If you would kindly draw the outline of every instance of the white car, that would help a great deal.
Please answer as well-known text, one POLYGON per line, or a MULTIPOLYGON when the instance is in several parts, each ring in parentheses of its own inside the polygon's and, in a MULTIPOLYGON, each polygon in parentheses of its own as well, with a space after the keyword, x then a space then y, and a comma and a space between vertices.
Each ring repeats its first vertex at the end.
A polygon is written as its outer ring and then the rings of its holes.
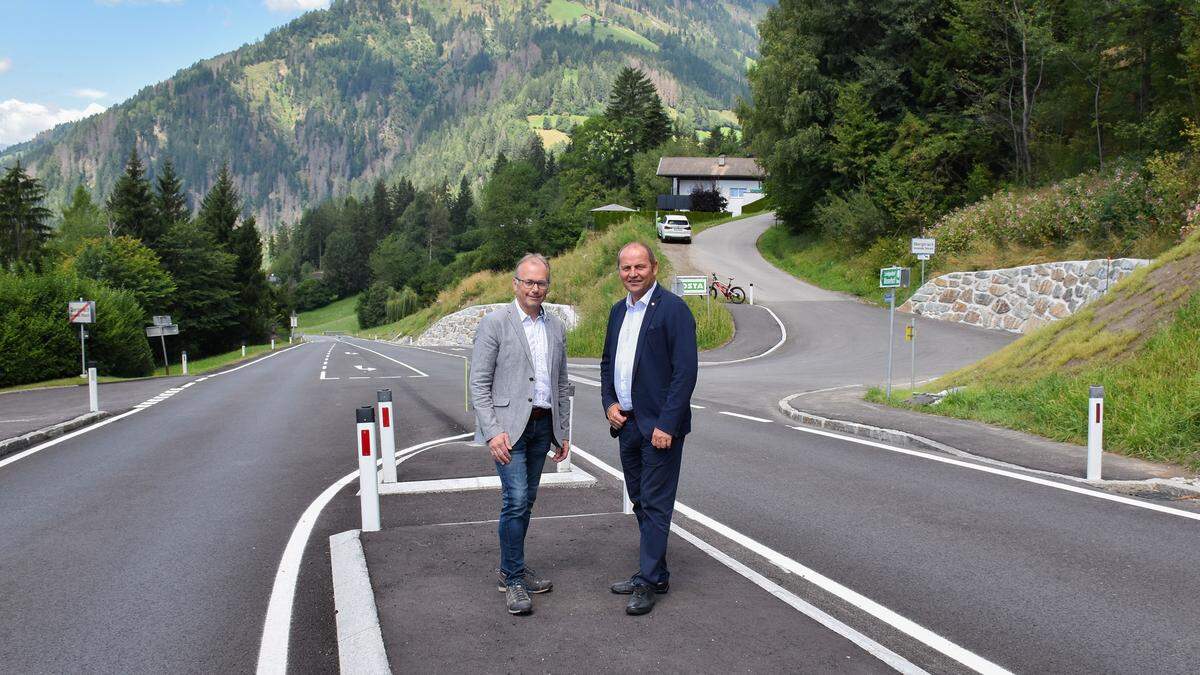
POLYGON ((683 239, 690 244, 692 237, 692 230, 689 221, 685 216, 679 215, 667 215, 657 221, 657 235, 660 241, 683 239))

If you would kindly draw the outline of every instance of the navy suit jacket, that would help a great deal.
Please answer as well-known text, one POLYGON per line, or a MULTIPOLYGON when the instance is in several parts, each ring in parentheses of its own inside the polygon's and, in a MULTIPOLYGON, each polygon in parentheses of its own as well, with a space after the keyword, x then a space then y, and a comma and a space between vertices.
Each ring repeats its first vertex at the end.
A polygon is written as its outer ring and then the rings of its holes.
MULTIPOLYGON (((695 319, 683 300, 659 285, 651 295, 639 332, 632 377, 631 394, 636 423, 641 434, 649 440, 655 427, 677 439, 690 432, 691 413, 690 400, 697 380, 698 362, 695 319)), ((617 344, 626 311, 623 297, 610 311, 601 365, 601 399, 605 412, 614 403, 618 403, 614 377, 617 344)))

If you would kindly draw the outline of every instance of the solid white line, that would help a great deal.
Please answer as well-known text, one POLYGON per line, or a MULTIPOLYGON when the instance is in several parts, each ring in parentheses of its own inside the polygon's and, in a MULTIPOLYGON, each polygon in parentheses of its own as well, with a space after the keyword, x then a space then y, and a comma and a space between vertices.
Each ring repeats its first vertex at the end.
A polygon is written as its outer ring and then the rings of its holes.
POLYGON ((719 414, 764 423, 771 423, 772 420, 726 411, 719 411, 719 414))
POLYGON ((685 540, 803 614, 825 627, 850 641, 897 671, 909 675, 925 674, 924 670, 856 630, 795 595, 778 584, 762 575, 674 523, 672 523, 671 530, 685 540))
MULTIPOLYGON (((293 601, 302 557, 312 530, 324 507, 342 488, 358 478, 356 470, 332 484, 314 500, 302 514, 291 534, 280 561, 273 585, 265 619, 258 658, 257 673, 267 673, 286 673, 293 601)), ((403 449, 400 453, 410 452, 440 443, 470 437, 471 433, 433 440, 403 449)))
POLYGON ((449 357, 466 360, 470 359, 466 356, 456 354, 452 354, 424 347, 413 345, 394 345, 404 349, 413 349, 427 352, 449 357))
MULTIPOLYGON (((393 483, 380 483, 378 490, 380 495, 419 494, 474 491, 480 490, 501 489, 500 477, 493 475, 489 476, 397 482, 393 483)), ((548 473, 542 476, 540 486, 582 485, 595 483, 595 478, 581 469, 563 473, 548 473)))
MULTIPOLYGON (((565 519, 604 516, 615 515, 626 515, 622 512, 613 511, 615 512, 600 512, 580 514, 571 514, 547 516, 537 516, 529 518, 533 520, 565 519)), ((498 523, 498 519, 453 522, 435 523, 428 526, 441 526, 472 525, 498 523)))
POLYGON ((393 362, 403 366, 415 372, 419 377, 428 377, 428 374, 408 364, 386 355, 366 347, 357 345, 355 346, 380 356, 393 362))
POLYGON ((597 387, 601 386, 601 382, 587 378, 572 374, 568 374, 568 380, 591 386, 597 387))
POLYGON ((824 436, 959 467, 1014 479, 1077 494, 1194 520, 1200 521, 1200 513, 1194 513, 1118 495, 1007 470, 894 446, 879 442, 834 433, 818 429, 788 425, 790 428, 807 433, 824 436))
POLYGON ((787 331, 785 326, 776 314, 768 307, 764 305, 754 305, 753 306, 760 307, 768 312, 777 323, 781 332, 781 336, 779 340, 776 344, 766 351, 756 355, 744 358, 726 361, 711 362, 699 361, 698 366, 707 366, 726 365, 746 362, 764 357, 775 351, 785 343, 787 339, 787 331))
MULTIPOLYGON (((675 510, 725 538, 757 554, 786 572, 792 573, 858 608, 941 653, 978 672, 985 673, 1008 673, 1005 669, 942 637, 872 600, 727 526, 676 500, 675 510)), ((618 479, 623 480, 623 474, 577 446, 572 449, 578 456, 618 479)))
POLYGON ((705 409, 705 406, 702 406, 694 404, 690 404, 690 407, 694 409, 705 409))
POLYGON ((370 376, 349 376, 348 379, 371 379, 370 376))

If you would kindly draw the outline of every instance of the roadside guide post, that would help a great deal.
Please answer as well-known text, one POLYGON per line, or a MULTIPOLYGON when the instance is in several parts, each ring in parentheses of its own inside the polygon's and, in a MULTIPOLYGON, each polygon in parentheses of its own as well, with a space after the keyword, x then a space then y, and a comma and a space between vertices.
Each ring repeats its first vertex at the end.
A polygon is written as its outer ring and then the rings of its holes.
POLYGON ((246 356, 246 346, 244 342, 241 345, 241 356, 244 357, 246 356))
MULTIPOLYGON (((567 387, 569 409, 567 441, 572 444, 574 443, 573 429, 574 411, 575 385, 569 384, 567 387)), ((569 447, 568 453, 564 459, 558 465, 556 470, 560 473, 569 472, 572 470, 570 449, 569 447)))
POLYGON ((748 300, 750 305, 753 306, 754 304, 754 283, 750 281, 749 285, 748 300))
POLYGON ((94 413, 99 411, 98 398, 97 365, 95 361, 89 361, 87 364, 88 386, 89 392, 89 410, 94 413))
POLYGON ((276 341, 274 337, 272 337, 270 343, 270 347, 271 351, 275 351, 275 343, 276 341))
POLYGON ((181 351, 181 360, 182 374, 186 376, 189 374, 188 367, 188 360, 186 351, 181 351))
MULTIPOLYGON (((925 281, 925 264, 936 251, 936 240, 932 238, 911 238, 911 252, 921 261, 921 275, 919 288, 923 288, 925 281)), ((912 316, 908 335, 911 342, 911 366, 910 391, 915 393, 915 373, 916 333, 917 315, 915 311, 912 316)))
POLYGON ((69 322, 79 324, 80 330, 81 358, 81 377, 86 377, 87 373, 86 349, 85 342, 87 335, 84 324, 95 323, 95 302, 80 298, 79 301, 70 301, 68 308, 69 322))
POLYGON ((145 329, 146 337, 160 337, 162 349, 165 370, 165 374, 169 377, 169 359, 165 343, 165 337, 169 335, 178 335, 179 331, 178 325, 172 324, 170 315, 155 315, 153 318, 153 325, 145 329))
POLYGON ((889 320, 886 395, 890 401, 892 389, 895 297, 895 289, 908 285, 909 275, 909 268, 895 267, 880 269, 880 288, 888 289, 884 296, 884 300, 889 303, 889 320))
POLYGON ((390 389, 383 389, 377 391, 377 404, 379 416, 379 445, 382 462, 382 481, 386 483, 394 483, 398 481, 395 453, 394 417, 393 410, 392 393, 390 389))
POLYGON ((374 410, 371 406, 361 406, 356 411, 357 431, 356 446, 359 462, 360 504, 362 531, 372 532, 381 530, 379 496, 377 480, 375 427, 374 410))
POLYGON ((1101 472, 1103 441, 1104 391, 1103 386, 1089 386, 1088 428, 1088 446, 1086 480, 1101 480, 1101 472))

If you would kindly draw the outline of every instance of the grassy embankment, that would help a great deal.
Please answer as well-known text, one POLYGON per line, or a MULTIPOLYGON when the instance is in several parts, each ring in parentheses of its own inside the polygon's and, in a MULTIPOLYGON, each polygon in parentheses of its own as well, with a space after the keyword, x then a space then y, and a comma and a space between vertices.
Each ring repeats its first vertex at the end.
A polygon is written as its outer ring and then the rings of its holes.
MULTIPOLYGON (((995 354, 922 388, 933 392, 963 386, 934 406, 913 406, 903 402, 909 392, 894 390, 892 404, 959 418, 973 419, 1078 444, 1086 443, 1088 386, 1105 386, 1105 449, 1154 461, 1171 462, 1200 471, 1200 232, 1114 287, 1107 295, 1071 316, 1025 336, 995 354)), ((881 391, 871 390, 868 399, 886 403, 881 391)))
MULTIPOLYGON (((548 297, 549 302, 575 305, 580 313, 580 324, 568 335, 568 348, 570 356, 597 357, 602 350, 608 310, 624 291, 615 272, 615 254, 623 244, 634 239, 641 239, 653 247, 660 262, 658 278, 666 284, 673 273, 654 236, 653 226, 644 220, 615 225, 600 233, 592 234, 577 248, 552 259, 552 284, 548 297)), ((300 315, 300 329, 313 334, 323 330, 343 330, 361 336, 419 335, 440 318, 471 305, 510 301, 512 297, 510 273, 480 272, 466 278, 454 287, 443 292, 433 304, 394 323, 357 331, 353 298, 341 300, 318 310, 300 315)), ((689 303, 697 320, 698 343, 702 350, 715 348, 729 341, 733 334, 732 316, 719 302, 708 311, 703 298, 690 298, 689 303)))
MULTIPOLYGON (((270 351, 270 343, 246 346, 246 357, 242 358, 240 347, 236 350, 199 359, 189 361, 189 375, 201 375, 236 363, 243 360, 248 361, 270 351)), ((14 391, 69 386, 86 386, 86 379, 77 376, 73 376, 20 385, 0 389, 0 393, 14 391)), ((133 378, 113 377, 100 375, 97 379, 100 384, 144 379, 166 376, 165 368, 157 365, 152 376, 133 378)), ((171 365, 171 376, 177 376, 182 373, 178 352, 170 357, 176 359, 171 365)), ((277 341, 276 350, 288 347, 286 340, 277 341)), ((152 345, 156 348, 155 355, 156 359, 162 357, 158 345, 152 345)))

